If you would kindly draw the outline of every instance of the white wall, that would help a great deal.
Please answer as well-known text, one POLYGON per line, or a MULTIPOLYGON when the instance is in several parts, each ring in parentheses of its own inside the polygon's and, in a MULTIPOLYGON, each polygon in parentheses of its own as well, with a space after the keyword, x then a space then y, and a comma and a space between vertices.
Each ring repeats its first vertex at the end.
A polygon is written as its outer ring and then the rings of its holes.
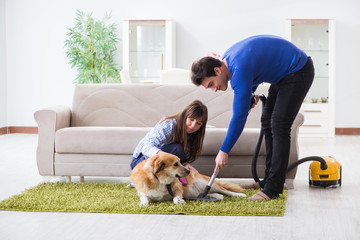
MULTIPOLYGON (((212 51, 223 53, 232 43, 254 34, 274 34, 286 37, 285 20, 291 18, 331 18, 336 19, 336 127, 360 127, 360 111, 352 107, 357 101, 357 93, 360 86, 358 71, 360 64, 360 1, 356 0, 271 0, 184 0, 180 1, 158 0, 105 0, 101 1, 87 0, 31 0, 6 0, 6 37, 7 119, 8 126, 35 126, 32 113, 40 108, 56 104, 70 105, 73 91, 73 81, 75 77, 75 70, 71 69, 64 53, 64 42, 68 28, 73 26, 76 9, 94 13, 95 18, 101 18, 105 12, 112 12, 112 20, 119 24, 119 33, 121 39, 121 20, 126 19, 173 19, 177 25, 177 67, 189 69, 193 61, 212 51)), ((118 55, 120 65, 122 52, 120 43, 118 55)), ((0 32, 3 29, 0 22, 0 32)))
POLYGON ((0 128, 6 126, 6 103, 7 99, 6 88, 6 67, 5 62, 6 64, 5 45, 5 0, 0 0, 0 128))

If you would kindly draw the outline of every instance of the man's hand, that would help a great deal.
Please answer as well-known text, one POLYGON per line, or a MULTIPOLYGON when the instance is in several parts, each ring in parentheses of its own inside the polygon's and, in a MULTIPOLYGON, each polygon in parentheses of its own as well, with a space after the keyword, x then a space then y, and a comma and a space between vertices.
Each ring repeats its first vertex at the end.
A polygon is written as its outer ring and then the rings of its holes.
POLYGON ((223 168, 228 162, 228 154, 220 150, 219 151, 217 155, 215 160, 216 164, 215 170, 216 169, 217 169, 219 166, 222 171, 223 169, 223 168))
POLYGON ((250 108, 250 109, 255 107, 259 101, 259 95, 252 94, 252 99, 254 99, 254 101, 250 108))

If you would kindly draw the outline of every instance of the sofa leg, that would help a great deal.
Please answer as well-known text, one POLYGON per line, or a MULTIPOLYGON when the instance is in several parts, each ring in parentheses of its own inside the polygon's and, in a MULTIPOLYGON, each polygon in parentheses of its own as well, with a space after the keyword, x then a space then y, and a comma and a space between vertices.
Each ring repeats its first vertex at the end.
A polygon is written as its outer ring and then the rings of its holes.
POLYGON ((285 182, 287 188, 290 189, 294 189, 294 179, 286 179, 285 182))
POLYGON ((84 176, 80 176, 80 182, 83 183, 84 183, 84 176))
POLYGON ((71 176, 66 176, 66 181, 67 183, 71 183, 71 176))

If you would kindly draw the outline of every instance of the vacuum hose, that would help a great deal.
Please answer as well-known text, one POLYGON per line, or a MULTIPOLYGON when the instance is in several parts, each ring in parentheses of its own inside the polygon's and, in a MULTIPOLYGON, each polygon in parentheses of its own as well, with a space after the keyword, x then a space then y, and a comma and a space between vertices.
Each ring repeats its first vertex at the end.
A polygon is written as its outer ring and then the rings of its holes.
MULTIPOLYGON (((263 129, 261 126, 259 136, 257 144, 255 148, 254 155, 253 154, 252 164, 251 168, 253 177, 256 183, 260 181, 257 174, 257 170, 256 168, 257 164, 257 160, 261 146, 263 138, 264 132, 263 134, 263 129)), ((290 171, 294 168, 298 166, 298 165, 308 161, 319 161, 321 165, 320 168, 325 171, 328 167, 326 162, 322 157, 316 156, 310 156, 308 157, 302 158, 288 166, 286 173, 290 171)), ((262 104, 262 110, 264 110, 267 98, 263 95, 259 95, 259 99, 261 100, 262 104)))

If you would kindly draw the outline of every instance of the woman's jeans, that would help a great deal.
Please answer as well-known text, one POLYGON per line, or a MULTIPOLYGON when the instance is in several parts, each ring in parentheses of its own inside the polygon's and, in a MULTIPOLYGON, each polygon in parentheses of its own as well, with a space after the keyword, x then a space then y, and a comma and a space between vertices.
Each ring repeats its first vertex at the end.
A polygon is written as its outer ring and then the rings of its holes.
POLYGON ((308 60, 304 67, 295 73, 289 74, 282 78, 279 83, 270 85, 268 96, 262 115, 261 120, 265 138, 265 143, 267 155, 266 160, 265 180, 260 181, 260 185, 263 189, 262 191, 271 198, 277 197, 282 193, 289 159, 290 147, 290 136, 292 124, 313 81, 314 77, 314 68, 312 60, 309 56, 308 60))
MULTIPOLYGON (((181 163, 183 163, 183 161, 182 161, 185 157, 184 147, 180 144, 169 144, 161 147, 160 150, 164 152, 170 153, 174 155, 175 155, 181 159, 181 163)), ((135 158, 134 156, 130 165, 131 169, 131 170, 138 164, 143 161, 147 159, 141 152, 139 156, 140 157, 135 158)))

